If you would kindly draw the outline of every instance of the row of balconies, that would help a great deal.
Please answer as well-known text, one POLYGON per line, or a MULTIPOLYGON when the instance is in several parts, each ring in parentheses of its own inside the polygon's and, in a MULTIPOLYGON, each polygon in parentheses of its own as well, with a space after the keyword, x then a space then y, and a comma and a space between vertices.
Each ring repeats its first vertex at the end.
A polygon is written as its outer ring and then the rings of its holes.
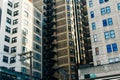
POLYGON ((54 52, 54 49, 58 46, 54 43, 53 43, 55 39, 57 39, 56 35, 53 34, 56 32, 56 29, 53 29, 53 28, 56 24, 55 20, 56 16, 57 15, 54 15, 56 11, 57 10, 53 8, 55 4, 55 1, 53 0, 44 0, 44 2, 46 5, 44 6, 44 10, 45 10, 43 14, 44 14, 45 18, 44 19, 45 24, 44 26, 44 30, 43 34, 44 32, 44 37, 43 37, 44 39, 44 43, 43 41, 44 45, 44 48, 43 46, 44 52, 43 58, 44 56, 43 63, 44 67, 43 72, 44 70, 43 76, 44 74, 43 79, 46 80, 56 80, 55 76, 54 78, 53 76, 55 72, 55 69, 53 67, 57 61, 53 59, 56 54, 56 52, 54 52))

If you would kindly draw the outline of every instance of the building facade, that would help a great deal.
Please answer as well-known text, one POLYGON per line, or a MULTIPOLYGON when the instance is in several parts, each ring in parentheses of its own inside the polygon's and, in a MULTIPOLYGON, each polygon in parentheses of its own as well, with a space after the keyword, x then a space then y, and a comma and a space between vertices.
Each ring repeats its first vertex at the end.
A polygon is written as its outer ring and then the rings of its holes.
POLYGON ((0 66, 3 66, 8 68, 9 69, 28 74, 30 74, 30 61, 29 59, 25 59, 29 57, 29 55, 25 55, 21 57, 19 56, 18 55, 18 54, 22 54, 27 52, 32 51, 32 67, 33 67, 32 71, 32 75, 35 77, 40 78, 38 79, 42 78, 42 14, 40 10, 34 6, 31 0, 1 0, 0 3, 0 14, 1 18, 0 37, 0 66), (2 15, 1 13, 2 11, 2 15), (22 58, 22 62, 21 60, 22 58))
MULTIPOLYGON (((120 11, 120 1, 118 0, 86 0, 87 4, 89 25, 90 31, 91 41, 92 47, 92 51, 94 67, 85 69, 80 69, 79 72, 80 79, 84 79, 86 73, 90 79, 90 74, 94 74, 94 77, 92 78, 98 77, 111 76, 111 77, 117 74, 120 74, 119 72, 120 68, 116 67, 119 66, 120 56, 119 52, 120 46, 119 48, 120 43, 119 39, 120 37, 119 33, 120 27, 118 26, 120 26, 119 22, 120 18, 119 19, 120 11)), ((111 78, 105 78, 108 79, 113 79, 111 78)), ((120 79, 118 78, 112 78, 115 79, 120 79)), ((104 78, 99 78, 102 79, 106 79, 104 78)))
POLYGON ((43 10, 44 18, 43 31, 44 29, 43 36, 43 42, 44 46, 43 51, 43 62, 44 68, 43 72, 44 80, 50 80, 54 79, 65 80, 77 80, 78 76, 77 69, 79 68, 76 66, 84 64, 90 64, 91 60, 92 62, 91 51, 91 46, 89 33, 88 20, 86 11, 83 12, 85 13, 81 13, 81 9, 84 10, 81 8, 86 8, 84 1, 85 0, 83 0, 83 4, 80 3, 80 0, 50 0, 52 1, 47 0, 43 0, 44 4, 43 10), (83 7, 81 6, 82 4, 83 6, 83 7), (88 44, 85 43, 88 42, 88 44), (85 20, 82 20, 83 19, 85 20))

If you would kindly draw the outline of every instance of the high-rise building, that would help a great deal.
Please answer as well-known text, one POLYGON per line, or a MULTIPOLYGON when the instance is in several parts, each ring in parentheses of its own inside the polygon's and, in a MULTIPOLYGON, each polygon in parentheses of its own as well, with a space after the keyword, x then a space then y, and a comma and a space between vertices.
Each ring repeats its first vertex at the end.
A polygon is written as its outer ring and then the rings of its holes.
POLYGON ((86 8, 84 1, 85 0, 83 0, 83 4, 80 3, 80 0, 43 0, 44 4, 43 10, 44 14, 43 39, 43 47, 44 45, 43 52, 43 74, 43 79, 46 80, 54 80, 58 78, 60 80, 77 80, 78 74, 77 76, 77 71, 78 65, 86 64, 90 64, 90 62, 92 62, 91 50, 91 46, 90 39, 88 23, 87 12, 82 9, 85 8, 86 8), (85 12, 81 12, 81 8, 83 11, 85 12))
POLYGON ((39 7, 37 5, 39 1, 38 0, 36 1, 38 2, 34 1, 34 5, 31 0, 0 0, 0 20, 1 24, 0 29, 0 66, 3 66, 8 68, 9 69, 24 73, 29 74, 31 73, 30 66, 30 62, 29 58, 32 57, 32 75, 40 80, 41 77, 42 79, 42 14, 39 7), (32 56, 30 56, 24 53, 30 52, 28 51, 32 51, 32 56), (18 54, 24 54, 22 57, 18 56, 18 54), (22 62, 21 60, 22 58, 22 62))
POLYGON ((80 69, 79 71, 80 75, 80 79, 89 78, 99 78, 103 80, 104 79, 110 79, 110 80, 114 79, 118 80, 119 79, 118 76, 120 73, 120 68, 118 66, 120 65, 119 60, 120 62, 120 53, 119 55, 120 49, 120 39, 119 41, 120 35, 119 36, 120 32, 119 34, 120 26, 119 20, 120 22, 120 1, 118 0, 86 0, 87 4, 88 18, 89 22, 90 34, 91 38, 92 50, 93 59, 94 67, 84 69, 80 69))

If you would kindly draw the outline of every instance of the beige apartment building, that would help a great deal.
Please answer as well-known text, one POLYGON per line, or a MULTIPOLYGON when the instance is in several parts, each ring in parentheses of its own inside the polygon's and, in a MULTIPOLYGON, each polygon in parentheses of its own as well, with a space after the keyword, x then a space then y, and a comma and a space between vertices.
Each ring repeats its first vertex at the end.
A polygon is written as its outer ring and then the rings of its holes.
POLYGON ((99 79, 103 80, 104 79, 117 80, 119 79, 120 69, 119 67, 120 63, 119 64, 120 58, 119 50, 120 48, 120 34, 119 36, 120 25, 119 20, 120 22, 120 1, 118 0, 86 0, 87 4, 88 18, 89 22, 90 34, 91 38, 92 50, 93 60, 94 66, 89 68, 79 69, 79 80, 87 78, 95 78, 96 80, 99 79))

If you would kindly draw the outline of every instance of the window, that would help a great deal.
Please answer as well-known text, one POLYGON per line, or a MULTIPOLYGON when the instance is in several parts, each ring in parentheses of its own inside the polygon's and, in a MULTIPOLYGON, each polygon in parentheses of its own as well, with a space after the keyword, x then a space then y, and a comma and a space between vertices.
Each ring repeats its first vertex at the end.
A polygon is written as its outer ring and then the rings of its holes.
POLYGON ((118 3, 117 6, 118 10, 120 10, 120 3, 118 3))
POLYGON ((98 60, 97 63, 98 67, 99 66, 101 65, 101 61, 98 60))
POLYGON ((103 1, 108 2, 110 0, 105 0, 103 1))
POLYGON ((72 34, 73 33, 69 33, 69 39, 73 39, 72 34))
POLYGON ((14 28, 13 30, 12 28, 12 34, 18 33, 17 32, 18 28, 14 28))
POLYGON ((20 15, 19 14, 19 10, 15 11, 14 12, 14 16, 20 15))
POLYGON ((11 57, 10 59, 10 63, 15 63, 16 61, 16 57, 11 57))
POLYGON ((34 69, 41 70, 41 64, 37 62, 33 61, 33 67, 34 69))
POLYGON ((9 14, 11 16, 12 15, 12 11, 9 9, 7 9, 7 14, 9 14))
POLYGON ((17 37, 13 37, 12 39, 12 43, 18 42, 17 41, 17 37))
POLYGON ((111 31, 104 32, 105 39, 114 38, 115 38, 115 34, 114 30, 109 30, 111 31))
POLYGON ((99 48, 97 47, 96 46, 95 51, 96 55, 99 55, 99 48))
POLYGON ((100 5, 101 4, 105 2, 108 2, 110 0, 99 0, 100 5))
POLYGON ((22 35, 27 35, 28 33, 28 31, 25 27, 22 32, 24 34, 22 35))
POLYGON ((37 11, 35 9, 34 14, 34 15, 37 19, 41 20, 41 14, 37 11))
POLYGON ((72 46, 74 46, 74 42, 73 41, 69 41, 69 45, 72 46))
POLYGON ((107 59, 109 60, 109 63, 113 63, 114 62, 114 58, 107 59))
POLYGON ((3 56, 3 62, 8 63, 8 57, 7 56, 3 56))
POLYGON ((115 62, 116 62, 120 61, 120 58, 119 57, 115 57, 115 62))
POLYGON ((104 8, 101 8, 101 15, 103 15, 111 13, 111 11, 110 6, 108 6, 104 8))
POLYGON ((100 5, 102 3, 104 3, 104 0, 99 0, 100 5))
POLYGON ((37 43, 35 47, 37 49, 41 49, 39 45, 37 43))
POLYGON ((111 44, 109 44, 105 47, 107 47, 107 52, 109 53, 113 51, 113 52, 118 51, 117 44, 115 43, 111 44))
POLYGON ((106 13, 108 13, 108 15, 111 11, 110 6, 107 6, 106 9, 106 13))
POLYGON ((28 16, 28 12, 26 11, 24 11, 24 14, 27 18, 28 16))
POLYGON ((72 13, 68 12, 67 11, 67 15, 69 18, 72 17, 72 13))
POLYGON ((12 53, 16 52, 16 46, 11 48, 11 53, 12 53))
POLYGON ((95 30, 96 29, 96 25, 94 21, 92 24, 92 30, 95 30))
POLYGON ((5 31, 9 33, 11 32, 11 29, 10 28, 6 26, 6 27, 5 31))
POLYGON ((111 38, 115 38, 115 34, 114 30, 111 30, 110 32, 110 36, 111 38))
POLYGON ((112 25, 113 23, 112 18, 108 18, 108 25, 112 25))
POLYGON ((68 26, 68 30, 71 32, 72 31, 71 26, 68 26))
POLYGON ((23 46, 22 48, 22 52, 27 52, 27 48, 23 46))
POLYGON ((39 28, 35 27, 34 28, 34 32, 40 35, 41 35, 41 30, 39 28))
POLYGON ((9 52, 9 47, 5 45, 4 46, 4 50, 5 52, 9 52))
POLYGON ((93 1, 91 0, 89 2, 89 7, 93 7, 93 1))
POLYGON ((74 57, 70 57, 70 61, 71 63, 75 63, 75 58, 74 57))
POLYGON ((105 47, 107 47, 107 51, 108 53, 112 52, 112 48, 110 44, 105 47))
POLYGON ((104 32, 105 39, 109 39, 110 37, 109 32, 104 32))
POLYGON ((41 76, 41 73, 34 71, 33 74, 34 77, 39 78, 38 80, 40 80, 41 76))
POLYGON ((72 24, 74 22, 70 19, 68 19, 68 24, 72 24))
POLYGON ((34 42, 33 46, 34 50, 39 51, 37 52, 41 52, 41 46, 39 44, 35 44, 34 42))
POLYGON ((103 26, 107 26, 107 20, 105 19, 101 22, 103 22, 103 26))
POLYGON ((70 54, 74 54, 75 52, 75 50, 70 48, 70 54))
POLYGON ((12 3, 12 2, 8 1, 8 4, 11 8, 13 4, 12 3))
POLYGON ((28 26, 28 20, 24 19, 24 25, 27 26, 28 26))
POLYGON ((112 25, 113 25, 113 21, 112 18, 110 18, 102 20, 103 23, 103 27, 107 26, 110 25, 108 26, 112 25))
POLYGON ((15 71, 15 67, 10 67, 9 69, 13 71, 15 71))
POLYGON ((92 11, 90 12, 91 18, 94 18, 94 11, 92 11))
POLYGON ((101 15, 104 15, 106 13, 105 8, 101 8, 101 15))
POLYGON ((34 20, 34 24, 39 27, 41 28, 41 22, 35 19, 34 20))
POLYGON ((41 42, 41 38, 39 36, 35 35, 34 36, 34 40, 38 42, 41 42))
POLYGON ((28 41, 26 37, 23 37, 22 42, 24 44, 26 44, 28 41))
POLYGON ((19 6, 19 2, 18 2, 14 4, 14 8, 17 8, 19 6))
POLYGON ((39 61, 41 61, 41 55, 38 53, 34 53, 33 56, 33 58, 39 61))
POLYGON ((10 37, 9 37, 5 35, 5 39, 4 40, 9 43, 10 41, 10 37))
POLYGON ((69 5, 72 1, 70 0, 66 0, 69 5))
POLYGON ((70 11, 71 10, 71 6, 69 5, 67 5, 67 10, 70 11))
POLYGON ((26 73, 27 69, 25 67, 21 67, 21 71, 22 73, 26 73))
POLYGON ((10 24, 11 24, 11 19, 7 17, 6 22, 10 24))
POLYGON ((117 44, 115 43, 112 44, 113 51, 118 51, 117 44))
POLYGON ((93 38, 94 42, 97 42, 97 35, 95 35, 97 34, 93 35, 93 38))
POLYGON ((14 19, 16 20, 13 20, 13 25, 17 24, 18 23, 18 19, 14 19))

